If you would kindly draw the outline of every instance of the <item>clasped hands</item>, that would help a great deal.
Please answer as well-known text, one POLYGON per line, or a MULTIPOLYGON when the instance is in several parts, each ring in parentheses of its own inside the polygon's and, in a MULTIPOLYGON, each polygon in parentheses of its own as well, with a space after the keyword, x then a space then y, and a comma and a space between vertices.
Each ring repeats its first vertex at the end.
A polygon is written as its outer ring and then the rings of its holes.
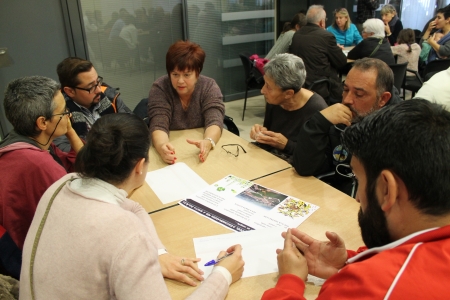
POLYGON ((270 131, 265 127, 262 126, 258 124, 256 124, 251 128, 250 138, 261 144, 266 144, 278 149, 283 150, 286 146, 288 140, 285 136, 280 133, 275 133, 277 132, 270 131))
MULTIPOLYGON (((164 162, 170 164, 174 164, 177 159, 175 149, 173 145, 169 141, 161 145, 157 150, 164 162)), ((208 140, 201 140, 185 139, 188 143, 196 146, 200 151, 198 155, 201 162, 204 162, 208 156, 208 155, 212 148, 212 143, 208 140)))
POLYGON ((292 274, 306 281, 308 273, 315 276, 326 279, 337 273, 345 264, 347 257, 344 241, 335 233, 331 232, 325 232, 328 241, 319 241, 302 232, 294 228, 282 233, 284 240, 284 249, 277 249, 277 256, 279 272, 280 276, 286 274, 292 274))
MULTIPOLYGON (((200 258, 184 258, 167 253, 159 256, 159 261, 163 277, 176 280, 192 286, 197 286, 197 284, 192 278, 196 279, 199 281, 204 281, 203 272, 198 268, 197 264, 200 260, 200 258)), ((217 258, 221 257, 230 252, 234 252, 234 253, 218 263, 217 266, 221 266, 227 269, 230 273, 232 277, 232 283, 233 283, 242 277, 244 266, 244 262, 242 256, 242 249, 241 245, 235 245, 228 248, 226 251, 222 251, 218 254, 217 258)))

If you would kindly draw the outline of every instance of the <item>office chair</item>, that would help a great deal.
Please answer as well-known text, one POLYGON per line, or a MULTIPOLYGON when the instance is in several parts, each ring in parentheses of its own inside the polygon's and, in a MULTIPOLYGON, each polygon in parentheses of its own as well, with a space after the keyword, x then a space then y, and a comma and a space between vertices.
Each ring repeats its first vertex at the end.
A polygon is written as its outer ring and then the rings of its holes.
POLYGON ((249 90, 254 89, 261 89, 265 84, 263 76, 255 66, 254 68, 252 61, 249 59, 250 55, 244 52, 239 54, 244 68, 245 76, 245 83, 246 87, 244 100, 244 104, 242 120, 244 120, 245 113, 248 93, 249 90))
POLYGON ((409 79, 405 81, 403 88, 403 97, 405 100, 405 90, 408 90, 412 92, 412 97, 414 97, 415 93, 422 87, 423 83, 433 76, 436 73, 448 69, 450 66, 450 59, 440 59, 429 62, 426 66, 421 77, 418 72, 413 70, 407 69, 407 71, 414 73, 415 76, 414 79, 409 79))

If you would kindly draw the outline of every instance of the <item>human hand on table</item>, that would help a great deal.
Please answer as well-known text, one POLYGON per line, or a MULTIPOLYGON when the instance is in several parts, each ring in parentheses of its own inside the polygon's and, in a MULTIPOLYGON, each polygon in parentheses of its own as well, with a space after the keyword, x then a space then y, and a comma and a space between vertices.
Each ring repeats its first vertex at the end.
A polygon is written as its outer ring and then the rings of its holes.
POLYGON ((306 281, 308 273, 308 267, 307 262, 305 258, 299 250, 295 246, 292 238, 291 229, 288 229, 284 236, 285 240, 283 249, 277 249, 277 255, 278 267, 280 276, 286 274, 291 274, 295 275, 304 281, 306 281))
POLYGON ((204 162, 208 156, 210 151, 212 148, 212 142, 207 139, 201 140, 197 140, 187 139, 186 141, 190 144, 194 145, 198 148, 200 149, 199 157, 199 161, 204 162))
MULTIPOLYGON (((347 253, 345 247, 344 241, 335 233, 327 231, 325 234, 329 241, 319 241, 300 231, 295 228, 291 230, 291 238, 296 246, 303 254, 306 259, 309 271, 309 273, 315 276, 326 279, 335 274, 344 266, 347 259, 347 253)), ((282 233, 282 236, 286 238, 287 233, 282 233)))
POLYGON ((267 128, 262 126, 258 124, 256 124, 252 126, 250 134, 250 138, 254 140, 257 140, 258 137, 261 133, 261 131, 267 131, 267 128))
POLYGON ((187 284, 193 286, 197 286, 197 284, 192 278, 187 275, 188 274, 200 281, 204 280, 203 276, 203 272, 197 267, 197 262, 201 260, 198 258, 184 258, 173 255, 169 253, 159 255, 159 262, 161 267, 162 275, 166 278, 173 279, 187 284))
POLYGON ((280 133, 275 132, 265 130, 267 131, 261 131, 259 135, 257 136, 256 141, 262 144, 266 144, 278 149, 282 150, 286 147, 288 140, 285 136, 280 133))
POLYGON ((245 262, 243 261, 242 254, 242 249, 241 245, 237 244, 228 248, 226 251, 221 251, 217 258, 225 256, 226 254, 234 251, 234 253, 226 258, 217 263, 216 266, 221 266, 227 269, 231 273, 232 279, 232 284, 241 278, 244 270, 244 266, 245 262))
POLYGON ((338 42, 337 46, 343 50, 344 50, 345 46, 344 48, 344 45, 340 45, 338 42))
POLYGON ((353 117, 352 110, 351 112, 350 108, 343 104, 339 103, 332 105, 320 111, 321 114, 331 123, 335 125, 340 124, 346 124, 344 125, 349 126, 351 125, 351 121, 353 117))
POLYGON ((175 149, 171 144, 170 142, 166 142, 168 143, 164 143, 160 146, 156 148, 163 161, 169 164, 173 164, 176 162, 175 149))

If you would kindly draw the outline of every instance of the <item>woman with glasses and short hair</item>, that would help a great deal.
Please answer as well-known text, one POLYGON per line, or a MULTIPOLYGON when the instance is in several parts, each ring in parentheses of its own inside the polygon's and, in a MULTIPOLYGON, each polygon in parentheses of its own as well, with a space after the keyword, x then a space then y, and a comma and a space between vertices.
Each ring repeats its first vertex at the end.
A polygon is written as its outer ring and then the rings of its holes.
POLYGON ((250 138, 256 141, 257 145, 266 150, 289 162, 295 148, 298 133, 303 125, 314 113, 323 109, 328 106, 321 96, 313 92, 302 87, 306 78, 306 70, 302 59, 295 55, 286 53, 277 55, 264 66, 265 75, 264 76, 265 84, 261 90, 267 103, 264 121, 263 125, 256 124, 251 128, 250 138))
POLYGON ((215 146, 221 136, 225 111, 221 91, 214 79, 201 75, 205 58, 205 53, 199 45, 189 41, 178 41, 169 47, 166 57, 166 66, 167 74, 154 81, 149 93, 148 106, 149 128, 152 139, 152 143, 164 162, 174 164, 177 159, 177 151, 170 142, 169 135, 170 130, 181 130, 205 127, 203 139, 199 140, 187 139, 187 142, 199 148, 199 161, 204 162, 207 158, 209 153, 215 146))
POLYGON ((140 204, 128 199, 128 195, 144 183, 148 168, 150 140, 146 123, 134 114, 110 114, 98 120, 89 132, 86 144, 77 157, 76 169, 78 173, 68 174, 51 186, 41 199, 24 245, 20 292, 21 299, 171 299, 162 276, 194 286, 198 286, 198 281, 205 281, 191 294, 191 299, 225 299, 230 284, 242 277, 244 263, 242 259, 240 244, 219 253, 219 258, 232 251, 234 253, 215 265, 210 276, 205 279, 197 266, 198 258, 183 258, 168 253, 160 240, 150 217, 140 204))
MULTIPOLYGON (((83 143, 72 127, 64 99, 60 91, 60 85, 52 79, 40 76, 24 77, 11 81, 6 88, 3 105, 5 114, 9 122, 13 125, 13 129, 4 140, 0 141, 0 212, 0 223, 8 232, 13 243, 21 250, 38 203, 45 191, 49 186, 69 172, 73 171, 76 154, 83 147, 83 143), (69 153, 61 152, 52 142, 56 137, 66 135, 72 149, 69 153)), ((12 264, 14 256, 4 257, 7 252, 0 251, 0 268, 4 269, 3 263, 12 264)), ((16 265, 19 269, 20 274, 20 262, 16 265)), ((14 274, 6 273, 17 278, 14 274)), ((9 240, 2 239, 5 243, 9 240)))
POLYGON ((347 47, 355 45, 361 42, 362 38, 356 26, 352 23, 349 15, 347 9, 343 8, 334 10, 334 15, 335 21, 331 26, 327 27, 327 31, 333 33, 336 38, 338 45, 342 47, 347 47))

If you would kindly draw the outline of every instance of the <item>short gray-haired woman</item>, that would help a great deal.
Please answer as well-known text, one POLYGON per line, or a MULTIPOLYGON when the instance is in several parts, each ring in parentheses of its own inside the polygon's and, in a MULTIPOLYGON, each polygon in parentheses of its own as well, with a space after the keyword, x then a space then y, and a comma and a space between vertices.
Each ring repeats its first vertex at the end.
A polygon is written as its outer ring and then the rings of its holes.
POLYGON ((394 46, 397 41, 398 35, 403 28, 403 27, 402 23, 397 14, 397 12, 394 6, 389 4, 388 4, 384 6, 383 7, 380 12, 381 18, 384 23, 386 36, 388 38, 390 45, 394 46))
POLYGON ((303 125, 314 113, 327 107, 327 104, 321 96, 313 92, 302 87, 305 81, 306 75, 305 67, 302 59, 295 55, 286 53, 277 55, 264 66, 265 75, 264 76, 265 84, 261 90, 267 103, 264 121, 263 125, 255 124, 252 128, 250 136, 256 143, 260 147, 288 161, 296 145, 297 135, 300 129, 303 125))
POLYGON ((364 22, 362 34, 363 40, 350 51, 347 56, 348 59, 355 60, 367 57, 379 59, 383 61, 388 65, 395 64, 395 60, 390 45, 388 41, 385 37, 384 30, 384 26, 383 22, 379 19, 373 18, 374 19, 369 19, 364 22))

